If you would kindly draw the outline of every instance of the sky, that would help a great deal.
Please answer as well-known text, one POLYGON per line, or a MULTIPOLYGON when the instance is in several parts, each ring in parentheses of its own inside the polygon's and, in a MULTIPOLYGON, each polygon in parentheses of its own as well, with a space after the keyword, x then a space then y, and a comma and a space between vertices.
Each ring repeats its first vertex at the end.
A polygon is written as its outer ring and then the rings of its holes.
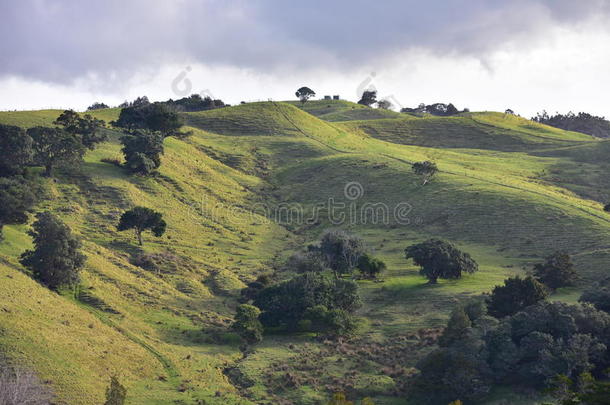
POLYGON ((0 110, 55 108, 84 109, 97 100, 113 106, 146 94, 151 100, 177 99, 196 92, 235 104, 241 101, 294 99, 297 87, 308 86, 319 96, 335 95, 356 102, 364 89, 374 89, 397 108, 415 106, 420 103, 451 102, 461 109, 503 111, 508 108, 528 117, 544 109, 550 112, 584 111, 610 118, 610 104, 605 101, 610 93, 610 0, 440 0, 433 2, 418 0, 310 0, 302 2, 281 0, 54 0, 0 0, 0 110))

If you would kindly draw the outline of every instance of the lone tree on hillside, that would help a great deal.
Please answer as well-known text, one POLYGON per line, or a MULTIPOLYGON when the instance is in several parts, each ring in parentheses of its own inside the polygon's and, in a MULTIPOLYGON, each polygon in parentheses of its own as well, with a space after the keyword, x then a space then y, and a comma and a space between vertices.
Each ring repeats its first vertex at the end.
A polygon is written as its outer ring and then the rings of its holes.
POLYGON ((77 166, 82 163, 82 159, 85 153, 85 147, 79 137, 62 129, 38 126, 28 129, 27 134, 33 139, 34 159, 35 164, 40 165, 45 167, 45 176, 51 176, 55 167, 64 167, 77 166))
POLYGON ((80 251, 81 244, 79 239, 72 234, 70 228, 58 218, 48 212, 38 214, 29 235, 33 237, 35 249, 24 252, 21 256, 21 264, 32 271, 34 278, 50 288, 55 289, 76 284, 79 280, 79 273, 85 262, 86 258, 80 251))
POLYGON ((422 185, 427 184, 435 175, 438 171, 438 167, 434 162, 430 161, 424 161, 422 162, 417 162, 412 165, 413 172, 422 177, 423 181, 422 185))
POLYGON ((489 314, 497 318, 501 318, 507 316, 512 315, 527 307, 545 299, 548 294, 543 284, 531 277, 527 277, 523 279, 518 276, 506 279, 503 286, 496 286, 492 291, 488 306, 488 310, 489 314))
POLYGON ((445 241, 434 239, 410 246, 405 250, 406 258, 412 258, 415 264, 420 266, 420 273, 429 279, 430 284, 435 284, 439 278, 448 279, 456 279, 461 278, 463 272, 470 273, 475 273, 478 269, 478 265, 469 254, 459 250, 451 244, 445 241))
POLYGON ((307 102, 310 98, 315 96, 316 93, 311 89, 308 87, 303 87, 299 88, 295 93, 295 94, 300 100, 303 103, 307 102))
POLYGON ((151 173, 161 165, 161 159, 160 155, 164 153, 163 141, 163 137, 159 132, 135 131, 130 134, 124 135, 121 139, 123 146, 122 150, 126 161, 125 166, 130 172, 146 175, 151 173))
POLYGON ((0 176, 7 176, 22 173, 26 166, 32 162, 33 156, 33 139, 27 134, 25 130, 20 127, 0 124, 0 150, 5 158, 0 160, 0 176))
POLYGON ((263 326, 259 320, 259 316, 261 312, 257 307, 247 304, 238 305, 234 321, 231 328, 238 333, 245 342, 249 344, 253 344, 262 341, 263 337, 263 326))
POLYGON ((577 275, 570 257, 566 252, 556 252, 547 258, 544 263, 539 263, 534 266, 533 272, 536 279, 543 284, 552 289, 556 289, 561 287, 572 286, 576 283, 577 275))
POLYGON ((62 126, 67 133, 80 137, 82 144, 88 149, 93 150, 97 144, 107 140, 107 135, 99 130, 105 126, 105 121, 94 118, 87 113, 83 118, 79 114, 72 110, 65 110, 53 123, 59 126, 62 126))
POLYGON ((364 242, 360 237, 349 234, 341 230, 329 230, 322 237, 320 245, 320 251, 324 258, 328 266, 333 272, 336 278, 345 273, 350 273, 357 265, 360 258, 365 252, 364 242))
POLYGON ((381 273, 386 270, 386 264, 382 261, 370 255, 365 253, 360 258, 358 262, 358 268, 364 276, 370 279, 374 279, 381 273))
POLYGON ((166 229, 166 223, 162 218, 162 214, 146 207, 138 206, 123 213, 117 227, 118 231, 123 231, 133 229, 140 246, 143 245, 142 236, 142 232, 149 230, 153 233, 154 236, 159 237, 163 235, 166 229))
POLYGON ((360 101, 359 99, 358 104, 369 106, 369 107, 374 104, 377 103, 377 91, 373 90, 365 90, 362 95, 360 101))

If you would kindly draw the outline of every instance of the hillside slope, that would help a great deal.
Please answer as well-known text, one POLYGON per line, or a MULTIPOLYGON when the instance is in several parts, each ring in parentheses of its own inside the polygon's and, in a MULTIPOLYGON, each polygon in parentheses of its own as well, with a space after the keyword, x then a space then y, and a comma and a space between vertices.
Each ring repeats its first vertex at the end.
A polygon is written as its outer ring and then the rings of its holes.
MULTIPOLYGON (((121 158, 117 132, 110 130, 111 140, 88 154, 81 173, 63 174, 48 182, 49 196, 38 208, 59 214, 84 240, 88 260, 81 292, 61 296, 51 293, 23 274, 17 256, 30 245, 25 226, 5 226, 5 241, 0 243, 0 277, 8 281, 0 284, 1 349, 16 362, 29 365, 53 386, 61 404, 100 403, 110 375, 117 374, 128 388, 129 403, 146 404, 204 400, 208 403, 277 403, 282 398, 305 404, 327 399, 329 387, 353 386, 356 396, 372 395, 379 404, 404 403, 392 395, 398 383, 383 372, 387 358, 345 354, 305 336, 269 336, 244 359, 237 338, 228 329, 240 288, 260 274, 274 272, 289 254, 315 240, 328 227, 340 227, 361 234, 374 252, 389 264, 384 283, 359 281, 365 305, 359 314, 364 320, 356 351, 375 341, 393 347, 401 342, 403 367, 413 366, 421 349, 409 336, 420 329, 441 326, 456 299, 489 290, 506 276, 522 272, 555 250, 564 249, 573 255, 583 284, 607 274, 610 255, 610 216, 601 209, 603 182, 584 178, 576 165, 585 164, 588 171, 605 171, 608 143, 493 113, 475 113, 449 118, 386 117, 385 112, 339 102, 328 111, 322 102, 308 102, 301 108, 287 103, 263 102, 183 115, 192 136, 182 140, 167 137, 160 174, 150 178, 132 176, 101 158, 121 158), (482 267, 479 273, 431 287, 404 258, 404 247, 430 237, 446 238, 472 254, 482 267), (146 236, 144 248, 137 247, 130 234, 115 231, 120 212, 134 205, 146 205, 163 213, 169 228, 163 239, 146 236), (438 176, 424 187, 410 169, 411 162, 434 159, 441 170, 438 176), (158 254, 160 264, 151 271, 134 265, 141 254, 158 254), (284 382, 287 373, 302 382, 291 385, 284 382), (319 377, 311 379, 311 366, 319 377)), ((60 111, 0 113, 0 122, 24 126, 49 125, 60 111)), ((109 121, 115 118, 118 110, 99 110, 93 114, 109 121)), ((579 290, 565 290, 557 298, 574 299, 579 290)), ((290 274, 277 273, 279 280, 290 274)))

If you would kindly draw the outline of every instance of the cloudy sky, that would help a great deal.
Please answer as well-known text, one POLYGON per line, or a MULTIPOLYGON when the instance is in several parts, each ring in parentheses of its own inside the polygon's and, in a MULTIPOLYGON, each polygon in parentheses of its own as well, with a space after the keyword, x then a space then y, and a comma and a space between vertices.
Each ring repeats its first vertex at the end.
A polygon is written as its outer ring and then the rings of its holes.
POLYGON ((585 111, 610 117, 610 76, 610 0, 440 0, 433 2, 418 0, 312 0, 304 1, 268 0, 108 0, 104 1, 74 0, 0 0, 0 109, 74 108, 83 109, 96 100, 112 105, 144 94, 154 100, 178 98, 195 92, 232 102, 270 99, 293 99, 295 89, 305 84, 321 95, 338 93, 342 98, 356 101, 363 89, 373 86, 379 95, 399 106, 412 106, 422 102, 453 102, 459 108, 468 107, 472 110, 503 110, 509 107, 527 117, 544 108, 551 112, 585 111))

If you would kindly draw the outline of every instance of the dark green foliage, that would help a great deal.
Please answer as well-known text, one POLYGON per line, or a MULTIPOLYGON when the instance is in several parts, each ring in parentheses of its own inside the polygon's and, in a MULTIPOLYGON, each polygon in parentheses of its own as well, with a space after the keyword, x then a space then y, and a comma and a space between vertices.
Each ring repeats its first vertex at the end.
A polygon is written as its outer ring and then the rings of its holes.
POLYGON ((439 278, 446 279, 456 279, 461 278, 463 272, 472 273, 478 271, 478 266, 468 253, 462 252, 451 244, 445 241, 434 239, 410 246, 405 250, 406 258, 412 258, 415 264, 421 267, 420 273, 429 279, 430 283, 436 283, 439 278))
POLYGON ((149 229, 157 238, 164 234, 166 227, 166 223, 162 218, 162 214, 146 207, 137 206, 123 213, 118 224, 117 229, 120 231, 134 229, 139 245, 143 245, 142 236, 142 232, 149 229))
POLYGON ((558 113, 551 117, 544 109, 542 113, 537 113, 537 116, 532 118, 533 121, 565 130, 580 132, 594 136, 605 138, 610 137, 610 122, 603 117, 595 116, 588 113, 580 112, 576 115, 571 111, 564 115, 558 113))
POLYGON ((386 110, 390 110, 393 106, 393 105, 390 101, 386 99, 382 99, 377 102, 377 108, 386 110))
POLYGON ((182 120, 178 114, 165 104, 156 102, 137 106, 126 107, 122 109, 118 119, 114 124, 115 126, 125 128, 130 130, 141 129, 155 132, 159 132, 164 136, 169 136, 176 135, 183 124, 182 120))
POLYGON ((349 234, 341 230, 329 230, 322 237, 320 245, 320 251, 327 265, 334 273, 336 277, 345 273, 351 273, 357 265, 360 258, 365 252, 364 242, 360 237, 349 234))
POLYGON ((306 273, 287 281, 265 288, 259 292, 254 301, 254 305, 260 308, 263 312, 260 318, 264 326, 269 327, 282 326, 292 330, 296 329, 307 309, 322 305, 329 309, 340 309, 350 313, 356 310, 361 304, 357 289, 357 284, 352 281, 327 279, 323 275, 314 273, 306 273))
POLYGON ((192 94, 191 96, 180 99, 175 101, 170 99, 163 104, 165 104, 177 111, 191 112, 208 110, 212 109, 225 107, 225 103, 219 99, 213 99, 207 95, 204 99, 200 94, 192 94))
POLYGON ((421 397, 426 399, 426 403, 444 404, 455 399, 474 400, 483 398, 493 384, 528 386, 539 389, 556 380, 556 376, 561 374, 569 378, 605 369, 609 363, 607 348, 610 343, 610 315, 589 306, 542 302, 527 307, 514 315, 490 322, 490 318, 479 310, 483 307, 470 301, 470 311, 478 316, 475 320, 468 316, 468 312, 459 308, 455 310, 440 341, 441 348, 434 351, 417 365, 421 372, 415 383, 421 397))
POLYGON ((577 275, 574 269, 574 266, 569 255, 564 252, 557 252, 546 258, 544 263, 535 264, 533 272, 536 279, 546 286, 552 289, 574 285, 577 279, 577 275))
POLYGON ((489 313, 493 316, 499 318, 506 316, 512 315, 523 309, 544 299, 549 295, 543 285, 532 277, 527 277, 523 279, 518 276, 515 277, 506 279, 503 286, 496 286, 493 290, 489 302, 489 313))
POLYGON ((80 251, 81 244, 79 239, 73 236, 69 227, 58 218, 48 212, 38 213, 29 235, 33 237, 35 249, 24 252, 21 257, 21 263, 27 268, 31 270, 34 278, 50 288, 55 289, 64 286, 70 286, 76 284, 79 280, 79 273, 85 262, 86 258, 80 251))
POLYGON ((313 272, 317 274, 326 270, 324 260, 319 251, 313 250, 315 251, 298 252, 290 256, 285 265, 286 270, 301 273, 313 272))
POLYGON ((36 203, 42 191, 41 185, 37 182, 21 176, 11 176, 13 177, 0 178, 0 231, 3 225, 10 224, 21 224, 27 222, 28 217, 27 214, 36 203))
POLYGON ((604 207, 604 211, 606 212, 610 212, 610 203, 606 204, 604 207))
POLYGON ((79 114, 72 110, 65 110, 56 120, 54 124, 63 127, 64 131, 79 137, 83 145, 88 149, 93 150, 97 144, 105 141, 108 137, 101 130, 105 125, 104 121, 95 118, 87 114, 81 118, 79 114))
POLYGON ((316 93, 311 89, 307 87, 300 87, 295 93, 295 95, 299 98, 302 103, 305 103, 309 98, 314 97, 316 93))
POLYGON ((255 281, 248 283, 246 287, 241 290, 240 295, 241 293, 240 301, 244 303, 250 302, 250 301, 255 299, 259 292, 266 287, 269 286, 271 281, 267 275, 260 275, 255 281))
POLYGON ((451 103, 447 104, 441 103, 435 103, 430 105, 426 105, 425 110, 428 113, 437 116, 450 116, 459 113, 456 107, 451 103))
POLYGON ((602 280, 590 287, 586 289, 580 297, 579 301, 592 304, 597 309, 610 313, 610 277, 602 280))
POLYGON ((352 316, 344 310, 338 309, 329 309, 322 305, 318 305, 306 310, 299 324, 302 330, 313 332, 319 335, 332 338, 350 336, 356 331, 356 324, 352 316))
POLYGON ((115 376, 112 376, 110 385, 106 391, 106 400, 104 405, 122 405, 125 403, 127 391, 125 387, 121 384, 115 376))
POLYGON ((32 162, 33 156, 33 141, 31 137, 27 135, 26 131, 16 126, 13 126, 0 124, 0 156, 3 156, 0 160, 0 176, 7 176, 22 173, 26 167, 32 162))
POLYGON ((135 131, 120 138, 123 145, 122 151, 126 161, 125 165, 132 173, 149 174, 161 165, 161 155, 164 151, 163 142, 163 137, 160 133, 144 131, 135 131))
POLYGON ((610 405, 610 383, 605 381, 597 381, 591 373, 583 373, 577 377, 576 381, 563 374, 558 375, 553 378, 549 391, 553 397, 557 399, 559 405, 610 405))
POLYGON ((464 308, 460 306, 453 310, 452 314, 444 331, 439 340, 439 345, 447 347, 456 342, 463 339, 467 336, 468 331, 472 324, 470 319, 464 310, 464 308))
POLYGON ((86 109, 89 111, 97 110, 101 109, 105 109, 110 108, 109 106, 102 102, 95 102, 86 109))
POLYGON ((361 98, 358 102, 358 104, 369 106, 369 107, 377 102, 377 91, 373 90, 365 90, 362 95, 361 98))
POLYGON ((27 134, 33 139, 34 159, 34 164, 45 167, 45 176, 51 176, 55 167, 73 167, 81 164, 85 152, 85 148, 79 136, 70 133, 58 128, 52 128, 39 126, 28 129, 27 134))
POLYGON ((386 266, 384 262, 377 258, 365 253, 360 258, 358 262, 358 268, 363 275, 368 278, 373 279, 386 270, 386 266))
POLYGON ((232 328, 242 337, 242 339, 249 344, 259 343, 263 337, 263 326, 259 320, 260 310, 254 306, 246 304, 238 305, 232 328))
POLYGON ((423 185, 427 184, 438 171, 438 167, 434 162, 428 161, 421 162, 417 162, 412 165, 413 172, 422 177, 423 181, 423 185))

